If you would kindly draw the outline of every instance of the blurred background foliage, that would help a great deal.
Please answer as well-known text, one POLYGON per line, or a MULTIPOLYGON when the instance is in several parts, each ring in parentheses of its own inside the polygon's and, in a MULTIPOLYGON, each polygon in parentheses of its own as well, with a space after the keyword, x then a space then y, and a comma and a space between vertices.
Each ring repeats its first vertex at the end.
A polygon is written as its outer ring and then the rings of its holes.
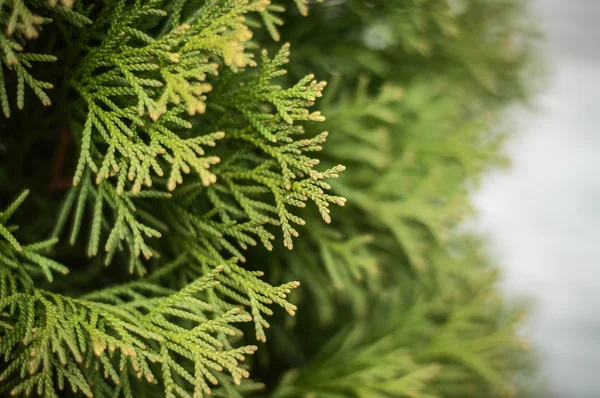
MULTIPOLYGON (((486 255, 485 244, 476 236, 463 230, 460 223, 474 214, 469 199, 485 171, 510 163, 501 149, 511 125, 505 121, 507 108, 525 104, 536 86, 536 42, 540 36, 523 0, 461 0, 332 1, 310 4, 308 18, 291 5, 282 15, 275 38, 293 44, 288 76, 293 80, 310 72, 329 83, 318 106, 327 119, 320 127, 331 132, 321 160, 328 166, 342 163, 348 167, 332 185, 334 193, 351 199, 343 211, 335 210, 333 224, 304 229, 292 253, 276 252, 266 266, 274 284, 291 277, 303 282, 294 299, 299 308, 297 317, 273 324, 270 344, 257 353, 258 373, 278 397, 308 396, 321 397, 468 397, 524 396, 531 394, 528 377, 535 361, 525 341, 519 337, 518 326, 524 310, 504 300, 496 290, 497 274, 486 255)), ((265 267, 258 257, 249 264, 265 267)), ((303 218, 319 217, 307 211, 303 218)))

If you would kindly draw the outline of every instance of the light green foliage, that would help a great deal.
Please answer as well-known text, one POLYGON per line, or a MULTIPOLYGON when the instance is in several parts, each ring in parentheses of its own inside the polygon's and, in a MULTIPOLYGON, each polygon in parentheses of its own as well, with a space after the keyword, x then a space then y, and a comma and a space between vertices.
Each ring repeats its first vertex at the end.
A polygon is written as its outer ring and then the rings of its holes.
POLYGON ((167 15, 160 7, 161 1, 137 2, 130 8, 121 3, 115 3, 106 17, 110 21, 110 29, 98 47, 89 53, 81 63, 73 79, 75 87, 89 107, 82 138, 82 151, 74 180, 75 184, 79 182, 87 165, 95 172, 97 183, 117 173, 119 179, 118 190, 122 191, 126 176, 133 183, 132 192, 139 192, 143 185, 152 185, 151 172, 161 177, 165 172, 156 158, 162 157, 172 166, 167 185, 170 191, 182 180, 181 171, 188 172, 192 169, 198 174, 205 186, 215 182, 215 176, 207 170, 220 160, 216 157, 203 157, 206 146, 214 146, 216 140, 224 137, 222 132, 183 139, 173 129, 190 129, 193 125, 182 117, 185 112, 190 116, 206 111, 206 94, 213 88, 207 81, 207 74, 218 75, 219 64, 209 59, 212 53, 218 54, 220 61, 234 69, 254 65, 250 54, 245 52, 245 44, 252 36, 247 26, 240 22, 240 15, 264 8, 264 1, 230 2, 222 7, 203 7, 198 15, 158 37, 153 37, 131 26, 132 22, 139 22, 146 18, 167 15), (91 154, 98 151, 92 138, 95 131, 107 146, 106 155, 98 168, 91 154), (136 102, 130 106, 122 106, 133 97, 136 102))
POLYGON ((524 75, 532 37, 521 0, 348 0, 327 2, 248 0, 0 0, 0 102, 6 117, 0 137, 0 238, 0 392, 18 396, 179 397, 340 397, 494 397, 520 394, 517 378, 525 366, 526 343, 517 334, 521 311, 506 305, 495 290, 496 272, 489 267, 478 238, 461 232, 460 222, 472 214, 469 195, 489 167, 507 164, 500 150, 505 136, 501 120, 507 105, 527 97, 524 75), (10 114, 13 92, 22 111, 10 114))
MULTIPOLYGON (((257 348, 250 345, 233 348, 227 339, 241 332, 230 324, 253 320, 249 314, 234 305, 223 313, 198 297, 198 293, 213 289, 219 284, 215 279, 224 267, 218 267, 179 290, 173 290, 157 284, 162 274, 151 275, 150 278, 96 291, 76 299, 36 288, 34 282, 36 275, 42 273, 52 282, 51 269, 63 273, 69 271, 66 267, 36 253, 52 246, 57 240, 21 246, 9 231, 14 228, 2 224, 3 237, 0 273, 0 308, 3 312, 0 326, 4 331, 0 345, 0 353, 8 364, 0 373, 0 381, 14 380, 2 386, 2 390, 9 389, 12 395, 23 394, 28 395, 35 391, 44 396, 55 396, 67 386, 88 396, 132 396, 132 385, 142 380, 154 384, 158 374, 166 396, 186 395, 189 390, 197 396, 211 393, 210 384, 218 384, 216 372, 228 372, 237 385, 249 373, 237 364, 257 348), (90 368, 100 372, 101 377, 88 372, 90 368), (185 380, 188 384, 183 386, 173 380, 185 380)), ((275 301, 285 306, 282 294, 289 291, 289 286, 271 288, 264 284, 256 286, 259 292, 268 296, 270 288, 277 297, 275 301)), ((1 221, 6 222, 27 196, 25 192, 1 214, 1 221)), ((164 278, 165 270, 172 270, 172 266, 161 271, 164 278)))
MULTIPOLYGON (((72 66, 63 82, 76 99, 69 106, 69 128, 79 150, 71 189, 66 193, 54 219, 50 240, 23 246, 15 236, 16 227, 5 223, 26 196, 20 196, 2 215, 0 314, 0 349, 3 359, 1 391, 17 395, 58 396, 65 387, 85 396, 145 396, 150 391, 162 391, 158 396, 236 396, 261 386, 258 382, 239 383, 250 374, 240 362, 257 347, 239 342, 240 331, 234 324, 252 321, 257 340, 265 341, 273 304, 294 315, 296 307, 285 298, 300 283, 288 282, 273 286, 262 280, 263 272, 243 268, 245 250, 259 242, 272 251, 275 227, 281 227, 284 245, 291 249, 298 232, 292 225, 306 222, 292 211, 313 201, 325 222, 331 222, 329 204, 345 205, 345 198, 327 194, 327 179, 337 178, 342 165, 319 171, 311 152, 320 151, 328 133, 299 138, 305 132, 302 123, 324 121, 320 112, 310 110, 326 85, 310 75, 285 88, 274 81, 287 73, 281 68, 289 62, 289 45, 284 45, 271 60, 264 51, 258 66, 249 47, 252 36, 244 15, 267 10, 268 2, 240 0, 199 2, 147 0, 130 2, 117 0, 90 7, 85 2, 61 5, 39 3, 60 14, 60 29, 83 29, 75 34, 67 33, 72 66), (40 282, 83 266, 93 273, 87 278, 81 271, 71 277, 94 285, 94 274, 104 267, 121 268, 135 279, 72 296, 54 291, 54 284, 40 282), (66 266, 51 258, 66 247, 88 256, 66 266), (196 176, 182 179, 193 170, 196 176)), ((18 53, 19 62, 51 59, 18 53)), ((19 19, 33 32, 42 21, 19 19)), ((21 76, 18 68, 19 104, 23 102, 21 76)))
MULTIPOLYGON (((15 374, 21 374, 21 382, 4 385, 13 395, 35 391, 44 396, 55 396, 68 385, 76 392, 80 390, 85 396, 101 395, 132 396, 131 385, 141 379, 149 383, 156 383, 156 373, 160 374, 165 396, 172 397, 193 390, 196 395, 211 394, 207 382, 216 384, 215 372, 227 371, 238 385, 243 377, 248 377, 248 372, 238 366, 238 361, 255 351, 255 346, 222 349, 224 344, 214 335, 234 335, 239 332, 229 323, 249 321, 251 317, 236 308, 215 316, 210 305, 194 297, 197 292, 214 287, 214 274, 222 270, 218 269, 175 293, 152 283, 140 282, 92 293, 82 299, 75 299, 26 286, 21 290, 12 290, 0 297, 0 309, 9 309, 9 319, 1 325, 8 331, 3 337, 0 349, 5 361, 11 358, 0 377, 3 381, 15 374), (190 385, 176 385, 173 379, 175 373, 187 381, 190 385), (101 373, 103 377, 88 375, 90 367, 101 373), (189 327, 178 326, 183 319, 189 327), (195 370, 191 374, 185 361, 195 370), (10 318, 17 319, 13 324, 10 318)), ((3 273, 2 286, 8 285, 12 288, 25 283, 13 274, 3 273)))

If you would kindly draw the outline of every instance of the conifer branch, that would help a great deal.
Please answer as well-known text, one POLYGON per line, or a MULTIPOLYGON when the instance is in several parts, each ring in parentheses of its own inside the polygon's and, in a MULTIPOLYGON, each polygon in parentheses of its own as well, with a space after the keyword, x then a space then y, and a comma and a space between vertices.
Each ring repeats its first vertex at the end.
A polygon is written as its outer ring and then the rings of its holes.
POLYGON ((92 396, 91 374, 87 370, 90 366, 101 369, 114 394, 131 395, 130 386, 143 380, 149 383, 160 383, 167 396, 189 392, 201 396, 211 391, 206 381, 216 385, 216 372, 227 371, 237 385, 249 373, 237 365, 244 358, 244 354, 252 354, 257 347, 247 346, 222 350, 223 343, 212 335, 217 333, 232 336, 238 332, 228 324, 249 321, 251 317, 235 308, 211 317, 212 307, 195 298, 196 293, 216 287, 215 275, 222 271, 218 268, 181 290, 171 294, 159 286, 145 283, 107 290, 89 295, 87 299, 74 299, 37 289, 27 284, 20 290, 13 290, 23 282, 13 273, 6 273, 6 268, 0 268, 1 286, 0 313, 7 316, 0 327, 0 352, 7 364, 0 378, 13 394, 28 393, 34 388, 49 396, 63 388, 65 380, 76 391, 80 390, 87 396, 92 396), (26 369, 29 376, 14 385, 6 380, 18 380, 17 369, 26 369), (174 372, 189 382, 189 386, 173 385, 174 372), (192 363, 195 368, 194 376, 186 370, 185 361, 192 363), (188 328, 178 327, 178 320, 187 320, 188 328))
POLYGON ((54 88, 52 83, 39 80, 33 77, 29 71, 36 62, 54 62, 58 59, 54 55, 31 53, 25 52, 26 41, 38 39, 44 25, 52 20, 39 15, 36 9, 41 8, 49 9, 51 13, 59 14, 75 26, 80 27, 91 22, 88 18, 72 10, 73 0, 58 1, 52 0, 7 0, 0 3, 0 104, 5 117, 9 118, 11 114, 8 94, 6 87, 6 72, 13 72, 17 78, 17 84, 16 101, 18 109, 23 109, 25 102, 25 86, 29 87, 39 99, 43 105, 49 106, 51 102, 46 90, 54 88))

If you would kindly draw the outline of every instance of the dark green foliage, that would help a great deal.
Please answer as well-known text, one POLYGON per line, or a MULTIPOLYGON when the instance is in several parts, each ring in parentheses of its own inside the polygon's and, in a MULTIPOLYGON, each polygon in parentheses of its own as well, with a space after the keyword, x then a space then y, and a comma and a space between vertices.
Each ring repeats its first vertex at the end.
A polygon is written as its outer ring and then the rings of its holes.
POLYGON ((524 76, 532 37, 521 0, 350 0, 326 2, 249 0, 132 0, 80 1, 8 0, 0 3, 0 100, 5 116, 0 129, 0 198, 6 210, 0 214, 0 392, 19 396, 180 397, 265 395, 277 397, 496 397, 518 393, 517 374, 526 367, 525 344, 516 334, 521 310, 508 308, 495 291, 496 272, 488 266, 477 238, 460 232, 459 223, 470 214, 469 193, 490 166, 503 165, 501 116, 508 105, 526 98, 528 90, 524 76))

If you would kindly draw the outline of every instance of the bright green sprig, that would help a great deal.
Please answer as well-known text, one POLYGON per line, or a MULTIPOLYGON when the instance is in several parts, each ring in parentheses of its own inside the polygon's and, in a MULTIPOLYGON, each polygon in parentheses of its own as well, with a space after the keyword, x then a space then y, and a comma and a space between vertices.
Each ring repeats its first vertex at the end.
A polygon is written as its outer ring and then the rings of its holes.
MULTIPOLYGON (((326 141, 327 132, 308 139, 294 139, 305 131, 298 123, 309 121, 316 122, 325 120, 319 111, 309 112, 316 98, 320 97, 325 84, 316 82, 312 75, 307 76, 290 88, 285 89, 273 84, 273 80, 287 73, 281 68, 289 61, 289 45, 285 44, 272 60, 264 51, 260 71, 254 79, 240 87, 235 93, 226 94, 216 99, 218 105, 238 111, 252 126, 245 129, 234 129, 227 137, 250 144, 262 152, 263 156, 241 155, 231 160, 216 172, 226 183, 226 187, 218 187, 209 192, 214 203, 219 207, 217 212, 223 220, 239 219, 240 214, 231 205, 230 198, 222 197, 228 194, 247 218, 258 226, 268 223, 282 226, 285 247, 292 248, 292 237, 299 235, 290 223, 304 225, 304 220, 288 211, 288 206, 305 207, 305 201, 311 200, 316 204, 324 220, 330 222, 328 205, 333 203, 343 206, 346 199, 324 193, 331 187, 323 180, 336 177, 345 168, 340 165, 320 173, 315 168, 319 161, 308 156, 307 153, 321 150, 321 144, 326 141), (258 199, 267 193, 273 200, 266 203, 258 199), (272 112, 264 112, 265 103, 272 105, 272 112)), ((270 236, 259 226, 259 236, 263 242, 268 242, 270 236)), ((271 247, 270 243, 265 243, 267 248, 271 247)))
MULTIPOLYGON (((305 225, 305 221, 288 210, 289 206, 304 208, 306 201, 311 200, 316 204, 325 222, 331 222, 329 204, 334 203, 341 206, 345 205, 345 199, 341 197, 325 194, 323 190, 329 186, 320 179, 308 178, 294 182, 290 185, 286 185, 287 181, 279 174, 269 169, 272 163, 266 162, 252 171, 236 172, 231 172, 224 175, 226 181, 248 182, 256 184, 267 189, 274 199, 274 205, 261 205, 257 208, 249 210, 249 215, 258 222, 273 221, 270 214, 275 213, 279 219, 275 223, 281 226, 284 238, 284 245, 290 249, 293 249, 292 237, 298 237, 298 232, 291 224, 305 225)), ((256 201, 252 202, 242 192, 265 194, 264 190, 260 188, 248 189, 243 187, 239 189, 231 182, 234 194, 236 192, 242 206, 248 207, 248 203, 256 203, 256 201)), ((338 172, 343 170, 342 165, 323 172, 323 177, 333 178, 338 172)))
POLYGON ((214 277, 222 270, 218 268, 180 291, 166 296, 163 288, 147 283, 127 288, 110 289, 88 295, 88 299, 73 299, 43 291, 12 292, 0 298, 0 312, 16 305, 11 317, 17 322, 6 326, 8 331, 0 343, 0 352, 8 361, 8 355, 17 352, 0 375, 0 380, 10 380, 17 375, 19 369, 24 369, 30 375, 11 387, 12 394, 29 394, 34 388, 51 395, 69 383, 75 392, 79 390, 87 396, 92 396, 92 375, 88 372, 89 367, 96 367, 101 371, 115 394, 131 395, 131 385, 138 382, 159 383, 167 396, 189 392, 201 396, 211 394, 207 382, 217 384, 216 374, 226 370, 237 385, 249 373, 237 364, 244 359, 244 354, 252 354, 257 347, 247 346, 222 350, 223 344, 212 335, 218 334, 233 335, 239 332, 229 324, 249 321, 250 317, 235 308, 214 317, 206 316, 212 309, 207 305, 197 306, 201 301, 194 297, 197 293, 215 287, 214 277), (187 386, 173 383, 173 373, 190 382, 187 386), (184 328, 179 326, 175 319, 183 320, 195 326, 184 328), (189 373, 181 358, 191 363, 194 374, 189 373))
POLYGON ((252 224, 225 224, 217 223, 207 218, 198 216, 181 209, 171 209, 175 212, 170 215, 180 221, 172 225, 174 231, 181 231, 181 235, 174 236, 170 234, 165 237, 178 252, 189 251, 188 261, 171 270, 172 275, 176 275, 178 280, 192 279, 207 272, 211 267, 222 266, 224 270, 215 277, 221 283, 214 288, 214 295, 210 295, 210 304, 225 311, 236 307, 231 302, 248 307, 255 324, 257 338, 263 341, 267 340, 263 329, 269 325, 262 314, 272 316, 273 312, 268 306, 274 303, 280 306, 293 316, 297 308, 286 300, 287 295, 298 286, 299 282, 291 282, 278 286, 273 286, 261 280, 263 273, 259 271, 247 271, 236 263, 246 261, 241 251, 249 245, 257 244, 249 234, 254 231, 252 224), (227 260, 224 253, 229 253, 232 257, 227 260), (238 245, 239 250, 232 242, 238 245))
POLYGON ((182 180, 181 171, 196 170, 205 185, 213 183, 216 179, 207 169, 220 160, 215 157, 203 157, 202 145, 211 146, 224 135, 220 131, 203 137, 181 139, 179 133, 193 127, 183 114, 205 113, 206 94, 213 88, 206 80, 208 75, 217 75, 220 62, 236 70, 252 64, 251 55, 245 52, 246 43, 252 36, 240 16, 263 8, 265 4, 264 0, 227 2, 218 6, 209 2, 195 15, 163 35, 153 38, 131 26, 132 22, 153 15, 165 16, 157 1, 140 2, 130 8, 117 8, 110 10, 112 17, 111 27, 98 49, 90 53, 83 61, 72 83, 85 100, 88 108, 88 117, 82 135, 81 152, 74 183, 78 183, 87 167, 96 173, 98 182, 120 173, 133 181, 132 192, 139 192, 143 185, 152 185, 151 173, 163 176, 163 168, 156 158, 163 157, 172 171, 167 186, 172 191, 182 180), (98 167, 93 154, 98 152, 95 137, 108 146, 102 165, 98 167))

